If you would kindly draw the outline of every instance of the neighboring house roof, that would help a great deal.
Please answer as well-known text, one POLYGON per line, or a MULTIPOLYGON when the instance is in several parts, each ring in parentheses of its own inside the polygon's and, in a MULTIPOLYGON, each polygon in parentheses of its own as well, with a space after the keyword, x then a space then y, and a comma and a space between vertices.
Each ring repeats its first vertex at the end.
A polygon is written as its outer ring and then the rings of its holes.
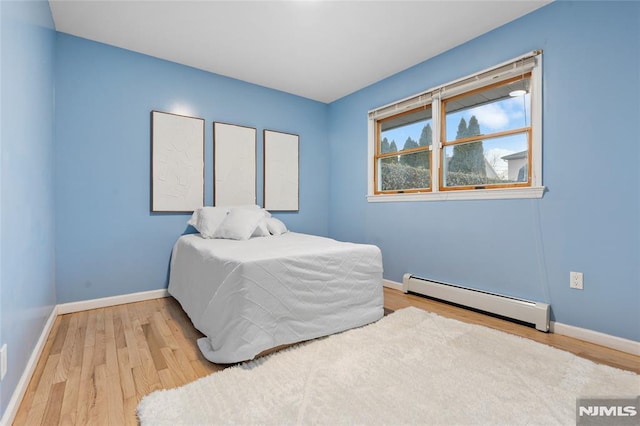
POLYGON ((508 155, 501 157, 501 159, 506 160, 513 160, 518 159, 527 158, 528 152, 526 149, 525 151, 523 151, 508 155))

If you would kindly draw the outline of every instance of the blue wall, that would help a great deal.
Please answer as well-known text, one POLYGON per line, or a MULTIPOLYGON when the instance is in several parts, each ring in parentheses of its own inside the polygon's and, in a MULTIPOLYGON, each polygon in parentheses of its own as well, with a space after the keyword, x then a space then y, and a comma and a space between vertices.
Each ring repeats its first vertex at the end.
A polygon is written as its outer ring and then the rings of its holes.
POLYGON ((550 303, 555 321, 640 341, 640 132, 637 121, 640 116, 640 3, 616 2, 556 2, 454 49, 331 104, 329 118, 331 183, 330 236, 341 239, 373 243, 382 247, 386 279, 401 281, 405 271, 420 276, 550 303), (544 49, 544 80, 543 181, 548 190, 543 199, 388 203, 367 203, 367 111, 371 109, 483 69, 535 49, 544 49), (569 271, 584 271, 584 291, 569 289, 569 271))
POLYGON ((1 143, 1 186, 0 201, 2 208, 0 226, 1 240, 0 271, 0 345, 6 343, 8 348, 8 373, 0 385, 0 416, 5 409, 56 301, 54 274, 54 148, 53 122, 55 32, 48 2, 9 2, 1 1, 1 13, 1 143))
POLYGON ((159 110, 205 118, 206 204, 211 205, 213 199, 212 120, 258 128, 258 203, 262 203, 262 132, 264 128, 300 134, 300 212, 277 214, 292 230, 323 235, 328 235, 329 166, 328 139, 328 105, 121 49, 59 33, 57 39, 56 94, 56 275, 58 303, 90 299, 156 289, 166 288, 170 252, 175 241, 187 228, 188 214, 150 214, 150 110, 159 110))

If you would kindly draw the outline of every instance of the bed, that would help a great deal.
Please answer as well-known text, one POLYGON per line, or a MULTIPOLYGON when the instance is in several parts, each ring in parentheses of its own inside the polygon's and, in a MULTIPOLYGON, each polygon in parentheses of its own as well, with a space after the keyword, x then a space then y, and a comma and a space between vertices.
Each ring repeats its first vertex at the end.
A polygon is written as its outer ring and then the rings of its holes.
POLYGON ((374 322, 383 316, 382 262, 380 249, 373 245, 342 242, 327 238, 292 232, 240 240, 204 237, 200 234, 182 235, 175 244, 172 253, 168 291, 181 305, 196 328, 206 336, 198 340, 198 345, 205 358, 216 363, 234 363, 252 359, 257 355, 271 348, 317 338, 374 322))

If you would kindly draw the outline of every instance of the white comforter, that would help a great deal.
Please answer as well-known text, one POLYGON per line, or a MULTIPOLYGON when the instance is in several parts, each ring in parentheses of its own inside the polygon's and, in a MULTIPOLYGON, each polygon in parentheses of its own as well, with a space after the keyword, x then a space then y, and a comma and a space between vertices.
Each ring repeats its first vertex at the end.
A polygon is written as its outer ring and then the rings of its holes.
POLYGON ((202 238, 199 234, 185 235, 179 238, 174 247, 171 262, 169 293, 179 301, 197 329, 207 336, 197 342, 206 359, 217 363, 231 363, 251 359, 266 349, 332 334, 376 321, 383 316, 382 263, 380 251, 377 246, 342 242, 316 236, 289 232, 282 235, 258 238, 242 241, 202 238))

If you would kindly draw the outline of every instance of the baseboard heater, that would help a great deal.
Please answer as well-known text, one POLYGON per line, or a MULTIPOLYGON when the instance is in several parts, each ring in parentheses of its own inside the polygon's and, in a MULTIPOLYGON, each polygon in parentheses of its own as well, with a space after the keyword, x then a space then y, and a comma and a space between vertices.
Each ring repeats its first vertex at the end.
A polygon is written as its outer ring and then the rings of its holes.
POLYGON ((403 277, 403 291, 416 293, 437 299, 468 307, 535 325, 536 329, 545 332, 549 331, 549 313, 550 307, 547 303, 536 302, 515 298, 487 292, 413 276, 407 273, 403 277))

